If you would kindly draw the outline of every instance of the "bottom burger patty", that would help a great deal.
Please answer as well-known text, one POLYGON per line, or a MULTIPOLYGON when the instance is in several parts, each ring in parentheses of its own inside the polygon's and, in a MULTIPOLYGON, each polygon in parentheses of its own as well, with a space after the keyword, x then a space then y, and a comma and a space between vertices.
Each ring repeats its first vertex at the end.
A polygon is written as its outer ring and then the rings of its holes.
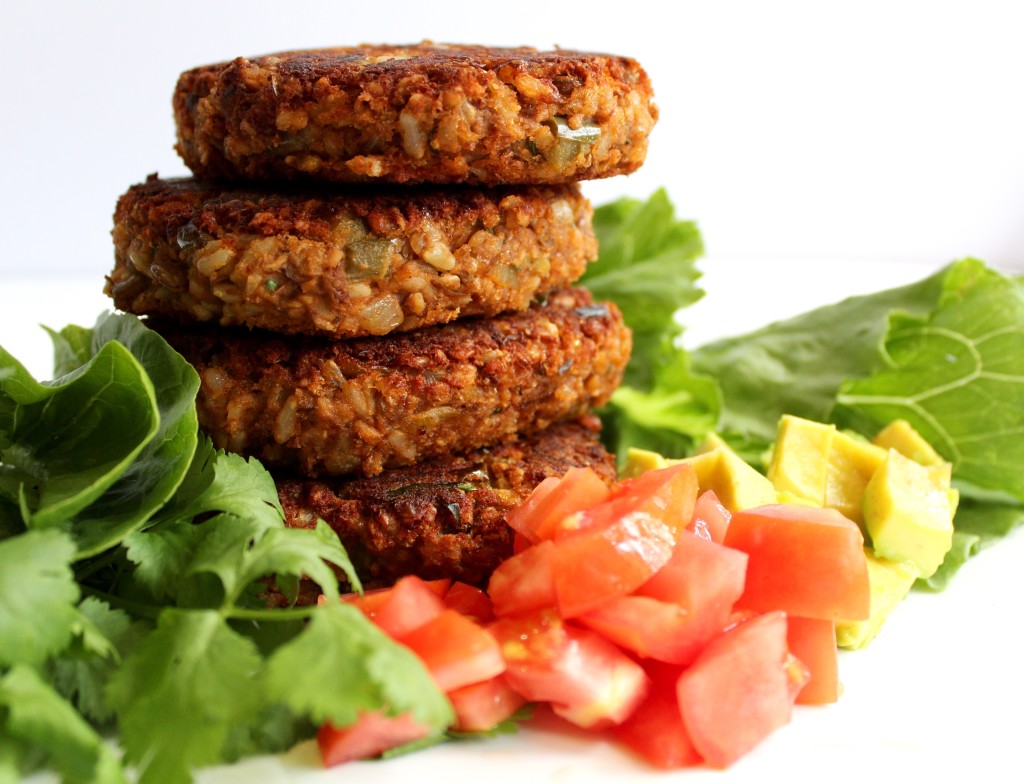
POLYGON ((492 571, 512 553, 514 532, 505 524, 505 513, 521 504, 537 485, 549 476, 559 476, 572 467, 591 466, 608 484, 616 478, 614 459, 600 443, 597 417, 589 416, 575 422, 558 425, 515 442, 386 472, 371 478, 343 479, 278 479, 278 490, 289 527, 315 527, 318 518, 325 520, 340 537, 365 587, 383 587, 410 573, 426 579, 451 578, 483 587, 492 571))

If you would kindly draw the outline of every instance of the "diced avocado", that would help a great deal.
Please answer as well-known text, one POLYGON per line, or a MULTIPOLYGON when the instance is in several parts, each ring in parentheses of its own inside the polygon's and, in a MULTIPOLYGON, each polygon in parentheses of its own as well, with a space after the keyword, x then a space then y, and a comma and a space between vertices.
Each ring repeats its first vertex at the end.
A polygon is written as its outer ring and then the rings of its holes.
POLYGON ((710 490, 714 491, 721 504, 733 512, 777 502, 777 495, 773 486, 766 478, 727 447, 723 446, 684 460, 694 466, 700 491, 710 490))
POLYGON ((787 491, 776 491, 776 503, 781 504, 792 504, 804 506, 818 507, 818 505, 804 498, 795 495, 787 491))
POLYGON ((624 479, 634 477, 648 470, 663 468, 685 462, 694 468, 700 491, 711 490, 715 492, 721 504, 732 512, 777 502, 777 495, 773 486, 766 478, 741 458, 718 436, 710 435, 694 456, 683 459, 669 459, 653 451, 631 448, 627 451, 626 461, 621 473, 624 479))
POLYGON ((871 592, 869 619, 861 621, 841 621, 836 624, 837 645, 842 648, 857 649, 865 647, 878 633, 880 629, 895 607, 905 598, 919 574, 919 568, 911 561, 899 562, 880 558, 867 547, 865 551, 871 592))
POLYGON ((630 447, 626 455, 626 460, 621 472, 622 478, 634 478, 647 471, 663 468, 669 466, 669 461, 659 453, 653 451, 630 447))
POLYGON ((949 483, 943 480, 947 473, 932 470, 915 462, 894 449, 889 449, 885 460, 872 477, 865 490, 863 502, 864 521, 877 555, 894 561, 912 560, 918 567, 922 577, 929 577, 935 572, 952 544, 953 514, 949 483))
POLYGON ((836 432, 829 453, 824 505, 836 509, 849 519, 864 527, 863 522, 862 504, 865 488, 879 466, 885 461, 887 451, 853 435, 842 432, 836 432))
POLYGON ((906 457, 922 465, 937 465, 945 461, 938 453, 906 420, 896 420, 887 426, 874 437, 873 443, 885 449, 894 449, 906 457))
POLYGON ((780 421, 777 437, 767 475, 776 490, 788 492, 819 506, 824 506, 828 476, 828 458, 836 431, 835 425, 828 425, 785 414, 780 421))
POLYGON ((724 439, 722 439, 717 433, 711 432, 706 435, 704 440, 694 454, 702 454, 713 451, 718 448, 731 449, 724 439))

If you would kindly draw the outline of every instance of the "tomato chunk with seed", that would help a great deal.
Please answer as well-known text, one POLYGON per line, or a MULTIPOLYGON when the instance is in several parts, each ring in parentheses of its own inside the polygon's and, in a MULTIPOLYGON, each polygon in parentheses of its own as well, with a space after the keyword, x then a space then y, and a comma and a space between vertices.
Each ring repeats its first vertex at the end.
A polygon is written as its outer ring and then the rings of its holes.
POLYGON ((642 700, 647 692, 648 680, 642 668, 617 648, 597 634, 568 625, 554 611, 548 610, 525 617, 501 619, 490 627, 500 643, 507 665, 504 678, 513 689, 528 701, 550 703, 555 714, 579 726, 589 728, 615 725, 625 720, 642 700))
POLYGON ((790 650, 808 669, 810 677, 798 694, 796 700, 798 704, 818 705, 832 703, 838 700, 840 690, 835 625, 834 621, 788 616, 787 639, 790 650))
POLYGON ((586 467, 570 468, 561 479, 547 478, 538 486, 522 506, 508 513, 505 519, 511 527, 532 542, 537 542, 552 538, 567 519, 604 502, 610 495, 609 488, 593 469, 586 467))
POLYGON ((494 677, 505 671, 505 662, 497 641, 490 632, 454 610, 445 609, 436 617, 404 636, 400 642, 412 650, 424 663, 438 687, 443 691, 447 692, 494 677))
POLYGON ((790 721, 795 696, 807 679, 807 672, 788 651, 786 640, 786 616, 781 611, 753 617, 724 632, 712 640, 692 665, 681 674, 677 684, 677 697, 682 718, 694 747, 710 766, 726 768, 753 748, 774 730, 790 721))
POLYGON ((373 758, 389 750, 426 737, 430 734, 429 727, 418 722, 410 714, 388 717, 377 711, 361 713, 357 721, 348 727, 338 728, 329 723, 322 724, 316 738, 321 758, 326 768, 350 761, 373 758))
POLYGON ((726 535, 725 544, 747 553, 749 557, 744 593, 738 604, 759 611, 782 610, 793 615, 831 620, 862 620, 868 618, 870 595, 866 558, 863 549, 863 537, 859 527, 836 510, 791 504, 778 504, 740 511, 733 514, 726 535))
POLYGON ((457 718, 455 729, 464 732, 485 732, 493 729, 511 717, 526 703, 525 699, 512 689, 501 675, 491 679, 454 690, 447 695, 453 706, 457 718))

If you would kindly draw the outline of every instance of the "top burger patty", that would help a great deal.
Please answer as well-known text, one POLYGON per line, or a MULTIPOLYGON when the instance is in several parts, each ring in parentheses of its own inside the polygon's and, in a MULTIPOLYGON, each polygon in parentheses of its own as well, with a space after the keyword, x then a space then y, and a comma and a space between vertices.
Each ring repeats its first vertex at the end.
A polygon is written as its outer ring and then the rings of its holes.
POLYGON ((283 53, 204 66, 182 73, 173 98, 179 152, 197 176, 233 180, 314 180, 342 182, 513 184, 557 183, 629 173, 641 166, 657 113, 648 76, 635 60, 605 54, 423 43, 404 46, 372 45, 283 53))

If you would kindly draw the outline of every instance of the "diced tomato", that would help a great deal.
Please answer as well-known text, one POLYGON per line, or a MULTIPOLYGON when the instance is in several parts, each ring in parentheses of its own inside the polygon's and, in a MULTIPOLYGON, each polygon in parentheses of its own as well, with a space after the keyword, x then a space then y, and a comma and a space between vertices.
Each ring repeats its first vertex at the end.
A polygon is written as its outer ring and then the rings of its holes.
POLYGON ((659 518, 643 513, 624 516, 601 528, 588 528, 572 536, 557 540, 553 551, 552 570, 557 606, 563 618, 572 618, 595 609, 608 600, 629 594, 645 582, 670 559, 675 543, 675 532, 659 518))
POLYGON ((489 631, 454 610, 444 609, 440 614, 403 637, 401 643, 411 649, 424 663, 438 687, 443 691, 447 692, 492 678, 505 670, 505 664, 499 644, 489 631))
POLYGON ((800 704, 816 705, 837 702, 839 695, 838 659, 836 640, 835 625, 834 621, 788 616, 787 639, 790 650, 808 669, 810 678, 797 695, 796 702, 800 704))
POLYGON ((581 727, 601 727, 620 723, 631 714, 647 693, 648 681, 642 668, 613 645, 595 633, 569 626, 552 609, 524 617, 501 619, 490 627, 500 643, 508 667, 504 677, 511 687, 529 702, 549 702, 557 715, 581 727))
POLYGON ((400 640, 408 634, 439 615, 445 610, 444 600, 424 580, 414 576, 406 576, 397 581, 377 608, 371 619, 380 629, 396 640, 400 640))
POLYGON ((745 589, 738 605, 760 611, 781 610, 793 615, 831 620, 860 620, 868 618, 870 595, 866 560, 863 549, 863 537, 858 526, 834 509, 812 507, 794 504, 779 504, 740 511, 733 514, 726 535, 725 544, 750 554, 745 589))
POLYGON ((686 532, 680 536, 669 561, 637 590, 637 594, 680 605, 695 618, 706 619, 705 627, 713 632, 724 628, 735 603, 743 593, 748 557, 745 553, 686 532))
POLYGON ((659 673, 658 668, 644 667, 653 683, 647 696, 630 717, 613 730, 614 736, 657 768, 673 769, 701 764, 702 759, 692 744, 680 713, 676 690, 678 678, 682 671, 681 667, 664 668, 664 673, 659 673))
MULTIPOLYGON (((380 608, 389 598, 393 587, 366 590, 363 594, 349 593, 342 595, 342 600, 355 606, 359 609, 369 618, 373 620, 380 608)), ((443 597, 451 585, 451 579, 437 579, 439 580, 422 581, 423 585, 439 597, 443 597)))
POLYGON ((470 685, 451 691, 447 695, 453 705, 457 718, 455 729, 464 732, 485 732, 493 729, 499 724, 514 715, 525 703, 525 699, 510 687, 502 675, 485 681, 470 685))
POLYGON ((576 619, 612 642, 640 656, 670 663, 686 663, 693 660, 705 644, 722 625, 708 627, 701 618, 695 618, 678 604, 665 602, 644 596, 631 595, 612 599, 576 619))
POLYGON ((488 589, 495 615, 501 617, 527 614, 555 604, 555 592, 553 571, 555 542, 546 541, 530 547, 500 564, 491 576, 488 589))
MULTIPOLYGON (((659 520, 671 530, 673 540, 691 521, 698 489, 696 476, 691 465, 681 463, 666 468, 648 471, 635 478, 622 481, 615 486, 608 501, 579 514, 573 520, 576 529, 603 528, 625 519, 653 518, 659 520)), ((573 534, 573 526, 564 526, 557 536, 573 534)))
POLYGON ((533 543, 525 536, 519 532, 515 532, 513 539, 513 554, 517 554, 530 547, 533 543))
POLYGON ((484 591, 461 581, 454 581, 444 597, 444 604, 448 607, 457 611, 478 623, 485 624, 493 620, 494 614, 491 600, 484 591))
POLYGON ((525 536, 533 543, 551 538, 567 518, 598 505, 608 498, 610 490, 594 470, 588 467, 570 468, 561 479, 547 478, 538 486, 522 506, 508 513, 506 520, 511 527, 525 536))
POLYGON ((711 490, 707 490, 697 498, 694 508, 693 516, 687 529, 701 537, 719 543, 724 542, 726 532, 731 516, 730 512, 721 504, 716 494, 711 490))
POLYGON ((376 757, 386 751, 423 738, 431 734, 428 726, 418 723, 409 713, 393 717, 386 716, 378 711, 362 713, 355 723, 345 728, 337 728, 329 723, 323 723, 317 734, 317 743, 323 763, 327 767, 350 761, 376 757))
POLYGON ((683 721, 695 748, 708 764, 715 767, 727 767, 753 748, 775 729, 789 722, 796 694, 807 680, 806 670, 789 653, 786 642, 786 616, 780 611, 752 617, 713 639, 693 664, 682 673, 677 683, 677 696, 683 721))

